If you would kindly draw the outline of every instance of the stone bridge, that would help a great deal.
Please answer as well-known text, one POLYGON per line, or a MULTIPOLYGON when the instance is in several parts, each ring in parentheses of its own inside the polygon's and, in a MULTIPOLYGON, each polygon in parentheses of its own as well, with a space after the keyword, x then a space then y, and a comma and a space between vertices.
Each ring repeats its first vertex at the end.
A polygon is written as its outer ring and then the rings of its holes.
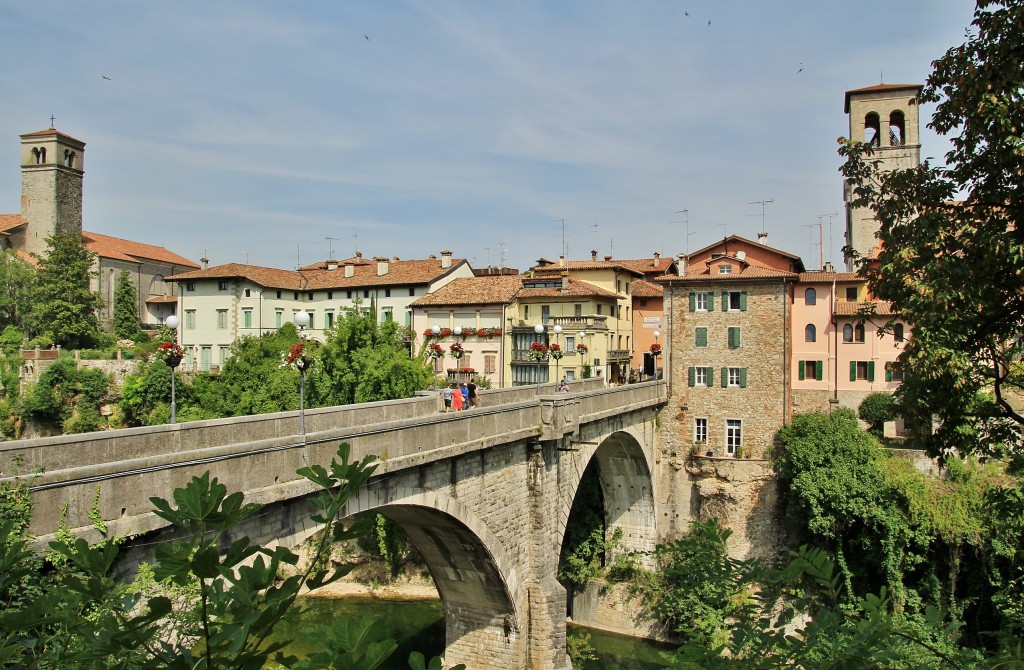
POLYGON ((605 389, 599 380, 576 382, 571 393, 557 393, 551 384, 483 392, 481 408, 458 413, 440 414, 435 393, 405 400, 316 409, 305 412, 306 435, 299 435, 299 413, 292 412, 7 443, 0 446, 0 475, 11 476, 10 464, 17 460, 23 473, 46 468, 31 484, 35 507, 32 529, 43 542, 57 529, 64 506, 69 527, 88 536, 94 505, 113 534, 133 534, 143 546, 159 538, 164 522, 151 512, 150 496, 170 497, 172 490, 208 470, 232 490, 244 490, 247 500, 267 505, 241 532, 262 543, 296 545, 318 529, 308 518, 309 483, 294 472, 307 463, 328 463, 343 440, 352 444, 352 459, 376 454, 381 462, 372 480, 349 505, 346 515, 379 512, 401 527, 425 559, 443 602, 446 625, 446 664, 465 663, 470 669, 569 668, 565 649, 566 591, 556 579, 557 564, 570 510, 585 470, 596 463, 603 493, 607 527, 623 529, 624 549, 652 550, 658 542, 654 469, 661 434, 658 417, 667 400, 665 383, 658 381, 605 389))

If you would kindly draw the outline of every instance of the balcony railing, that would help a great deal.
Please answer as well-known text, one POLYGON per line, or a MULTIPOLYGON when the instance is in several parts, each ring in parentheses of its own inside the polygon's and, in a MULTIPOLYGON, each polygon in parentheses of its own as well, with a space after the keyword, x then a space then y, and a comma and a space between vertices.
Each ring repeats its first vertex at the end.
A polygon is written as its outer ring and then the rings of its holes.
MULTIPOLYGON (((580 316, 578 317, 549 317, 540 321, 550 328, 558 324, 562 327, 563 333, 572 335, 575 331, 608 331, 607 316, 580 316)), ((529 322, 519 319, 513 323, 513 329, 527 329, 531 330, 537 325, 536 321, 529 322)))
POLYGON ((607 358, 609 362, 615 362, 623 360, 627 360, 631 359, 631 354, 630 350, 609 350, 607 354, 607 358))

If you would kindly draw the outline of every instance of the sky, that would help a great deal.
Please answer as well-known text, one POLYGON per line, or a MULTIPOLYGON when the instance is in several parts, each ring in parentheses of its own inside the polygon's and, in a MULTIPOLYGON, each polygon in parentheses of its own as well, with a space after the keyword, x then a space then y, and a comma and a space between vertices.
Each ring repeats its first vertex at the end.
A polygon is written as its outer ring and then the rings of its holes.
MULTIPOLYGON (((354 255, 423 258, 447 248, 476 267, 496 265, 526 269, 540 258, 588 259, 592 251, 622 259, 693 252, 731 233, 752 239, 763 229, 769 245, 803 257, 808 270, 829 259, 841 267, 844 220, 836 137, 848 134, 844 91, 883 83, 924 83, 934 60, 963 41, 974 7, 963 0, 720 2, 563 0, 507 1, 178 0, 170 2, 51 0, 0 5, 0 214, 20 211, 20 135, 51 127, 85 142, 84 227, 90 231, 165 247, 192 260, 285 268, 354 255)), ((933 107, 922 108, 922 155, 941 163, 948 144, 925 128, 933 107)))

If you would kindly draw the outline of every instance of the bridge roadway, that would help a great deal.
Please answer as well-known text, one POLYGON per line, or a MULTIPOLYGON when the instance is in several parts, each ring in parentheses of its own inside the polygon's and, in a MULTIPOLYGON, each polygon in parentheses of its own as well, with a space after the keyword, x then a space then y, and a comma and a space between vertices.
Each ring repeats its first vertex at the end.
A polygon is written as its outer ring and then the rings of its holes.
POLYGON ((446 624, 446 662, 476 669, 559 669, 570 667, 565 651, 566 592, 556 579, 559 553, 573 499, 588 465, 599 474, 609 529, 622 528, 625 549, 651 550, 657 541, 653 468, 661 437, 656 416, 667 401, 665 382, 658 381, 604 389, 601 379, 575 382, 571 393, 556 393, 553 384, 484 391, 480 409, 441 414, 437 394, 427 393, 410 399, 307 410, 305 435, 300 435, 298 411, 11 442, 0 445, 0 477, 11 477, 15 462, 22 473, 45 469, 30 482, 35 508, 32 529, 42 544, 56 531, 65 505, 67 526, 85 537, 94 533, 88 513, 96 506, 110 533, 134 536, 137 561, 165 534, 164 521, 151 512, 150 496, 171 497, 172 490, 208 470, 228 487, 267 507, 239 531, 262 543, 296 546, 318 529, 308 518, 310 485, 294 473, 306 463, 328 463, 342 441, 351 443, 353 459, 376 454, 381 462, 372 480, 349 505, 345 515, 379 512, 399 525, 424 557, 443 601, 446 624))

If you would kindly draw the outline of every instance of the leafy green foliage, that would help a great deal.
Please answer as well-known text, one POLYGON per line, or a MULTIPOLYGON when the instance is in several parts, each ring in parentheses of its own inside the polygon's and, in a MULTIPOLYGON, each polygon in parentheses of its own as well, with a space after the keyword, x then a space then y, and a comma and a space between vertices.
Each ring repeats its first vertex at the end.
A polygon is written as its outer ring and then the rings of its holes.
POLYGON ((24 329, 26 324, 26 319, 31 310, 36 271, 27 263, 16 255, 12 250, 8 249, 0 252, 0 323, 5 329, 9 327, 20 331, 24 329))
POLYGON ((868 145, 841 139, 840 152, 846 159, 842 172, 853 188, 857 206, 872 208, 879 222, 882 247, 877 263, 862 263, 872 293, 893 306, 915 328, 899 359, 907 375, 897 394, 903 416, 922 429, 919 436, 937 457, 951 450, 1023 457, 1020 448, 1024 417, 1010 401, 1010 396, 1024 389, 1024 379, 1015 363, 1023 353, 1019 327, 1024 320, 1024 277, 1019 270, 1024 261, 1024 192, 1019 175, 1024 174, 1024 30, 1024 4, 1017 0, 979 0, 966 41, 935 61, 921 96, 921 103, 937 103, 930 127, 953 144, 942 166, 924 165, 883 173, 868 145), (992 403, 975 403, 978 391, 992 389, 992 403), (934 435, 931 430, 933 416, 939 420, 934 435), (978 439, 964 440, 965 431, 978 439))
POLYGON ((90 280, 95 254, 87 250, 80 235, 57 235, 47 239, 48 252, 39 259, 39 268, 32 307, 28 320, 33 332, 49 334, 55 343, 68 348, 85 348, 101 340, 96 311, 102 304, 101 298, 90 290, 90 280))
POLYGON ((858 415, 860 419, 870 424, 872 433, 877 437, 882 438, 885 422, 894 420, 898 416, 896 402, 891 394, 883 392, 875 392, 867 395, 861 402, 858 408, 858 415))
POLYGON ((118 274, 114 296, 114 332, 116 337, 120 339, 135 340, 140 332, 140 322, 138 308, 138 293, 130 275, 126 270, 118 274))
POLYGON ((84 432, 97 429, 99 422, 98 406, 107 395, 111 382, 108 376, 98 370, 89 368, 78 368, 72 359, 62 357, 51 363, 41 374, 37 383, 31 387, 22 399, 21 413, 65 432, 84 432))

